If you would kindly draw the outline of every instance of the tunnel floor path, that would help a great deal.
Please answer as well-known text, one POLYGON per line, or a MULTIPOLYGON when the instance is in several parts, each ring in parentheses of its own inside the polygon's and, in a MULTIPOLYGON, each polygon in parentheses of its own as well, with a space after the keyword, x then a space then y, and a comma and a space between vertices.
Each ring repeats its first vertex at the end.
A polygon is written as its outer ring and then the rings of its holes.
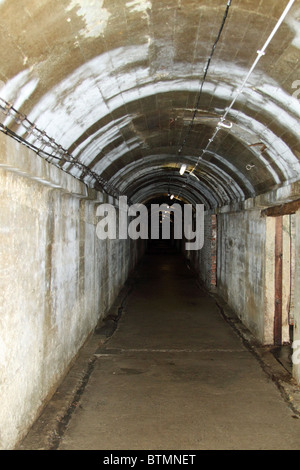
POLYGON ((58 450, 139 450, 266 449, 300 449, 300 422, 286 403, 276 386, 263 370, 255 357, 223 317, 213 297, 199 287, 197 280, 181 256, 167 251, 154 251, 146 255, 135 274, 134 288, 126 300, 126 305, 115 332, 99 349, 92 373, 63 434, 59 441, 58 450))

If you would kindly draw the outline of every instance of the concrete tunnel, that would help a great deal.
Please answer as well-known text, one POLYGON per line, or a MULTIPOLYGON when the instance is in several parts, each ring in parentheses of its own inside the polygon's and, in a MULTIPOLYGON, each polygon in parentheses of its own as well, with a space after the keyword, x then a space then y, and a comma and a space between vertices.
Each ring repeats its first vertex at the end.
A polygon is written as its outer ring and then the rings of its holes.
MULTIPOLYGON (((201 250, 185 251, 183 243, 176 245, 208 291, 215 293, 225 302, 260 345, 278 348, 298 344, 300 319, 299 267, 300 245, 300 0, 163 0, 0 0, 1 55, 0 80, 1 275, 0 360, 1 381, 0 423, 0 448, 13 449, 26 434, 63 379, 77 355, 98 324, 106 317, 124 285, 147 249, 146 240, 98 240, 96 208, 102 203, 110 203, 117 209, 120 196, 126 196, 131 204, 172 203, 204 205, 204 245, 201 250)), ((290 372, 295 383, 300 384, 300 365, 294 360, 290 372)))

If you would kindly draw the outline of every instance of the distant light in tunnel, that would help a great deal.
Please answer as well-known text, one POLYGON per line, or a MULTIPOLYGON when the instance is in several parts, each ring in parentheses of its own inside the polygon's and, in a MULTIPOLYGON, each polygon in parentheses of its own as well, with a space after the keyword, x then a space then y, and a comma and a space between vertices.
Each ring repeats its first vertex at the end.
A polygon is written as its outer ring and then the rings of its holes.
POLYGON ((187 165, 186 164, 182 164, 182 165, 179 172, 180 172, 180 175, 183 175, 187 167, 187 165))

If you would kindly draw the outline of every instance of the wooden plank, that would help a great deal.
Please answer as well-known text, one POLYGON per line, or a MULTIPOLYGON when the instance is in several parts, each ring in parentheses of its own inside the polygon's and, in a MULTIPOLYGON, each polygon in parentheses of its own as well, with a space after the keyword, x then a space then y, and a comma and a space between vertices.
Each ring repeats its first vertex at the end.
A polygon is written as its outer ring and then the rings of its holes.
POLYGON ((262 210, 261 215, 264 216, 274 216, 274 217, 278 216, 287 215, 295 213, 299 208, 300 210, 300 199, 291 202, 280 205, 275 206, 262 210))
POLYGON ((282 216, 276 217, 275 228, 275 298, 274 321, 274 345, 282 345, 282 274, 283 242, 283 221, 282 216))

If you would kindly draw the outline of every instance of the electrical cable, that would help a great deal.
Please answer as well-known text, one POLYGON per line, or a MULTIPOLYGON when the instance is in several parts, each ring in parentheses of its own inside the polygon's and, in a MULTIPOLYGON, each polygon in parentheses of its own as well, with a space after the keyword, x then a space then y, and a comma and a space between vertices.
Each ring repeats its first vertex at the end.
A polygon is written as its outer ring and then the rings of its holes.
POLYGON ((217 45, 219 41, 227 19, 232 0, 228 0, 225 12, 223 16, 222 22, 215 40, 212 47, 211 52, 208 59, 204 70, 204 74, 201 83, 200 90, 198 94, 191 122, 188 129, 187 134, 178 150, 178 153, 181 153, 183 148, 185 145, 188 138, 193 127, 195 118, 198 110, 202 94, 203 88, 207 75, 210 64, 217 45))
MULTIPOLYGON (((95 188, 115 197, 119 197, 121 193, 118 189, 84 164, 78 160, 77 160, 66 150, 60 145, 56 143, 54 139, 48 136, 45 132, 38 129, 36 125, 29 120, 26 115, 22 114, 9 103, 0 97, 0 101, 2 101, 3 105, 0 104, 0 110, 3 114, 8 115, 13 118, 15 122, 22 125, 25 129, 28 135, 33 134, 40 143, 44 146, 53 148, 55 152, 60 152, 60 156, 48 152, 25 139, 7 127, 0 123, 0 131, 22 144, 33 151, 38 155, 43 158, 49 163, 53 164, 70 175, 71 173, 62 168, 58 163, 69 163, 74 166, 81 169, 86 175, 88 174, 96 181, 95 188), (55 163, 49 159, 56 160, 56 163, 55 163), (30 125, 26 127, 25 123, 30 125)), ((82 175, 80 179, 72 174, 71 175, 82 181, 82 175)))
MULTIPOLYGON (((202 151, 194 167, 191 171, 186 178, 186 183, 197 167, 204 153, 207 152, 208 148, 214 140, 216 136, 221 128, 221 124, 226 118, 235 103, 237 99, 244 89, 246 84, 248 81, 250 76, 254 70, 261 57, 265 55, 265 51, 281 25, 295 1, 296 0, 290 0, 287 5, 272 31, 264 45, 262 49, 257 51, 258 55, 255 60, 247 74, 240 88, 239 87, 235 95, 235 96, 223 115, 220 119, 219 123, 215 130, 213 136, 209 140, 206 146, 202 151)), ((180 197, 181 192, 178 193, 177 197, 180 197)))
MULTIPOLYGON (((120 192, 108 182, 100 177, 88 167, 79 161, 73 161, 72 156, 43 131, 39 130, 34 123, 29 120, 26 115, 22 114, 11 105, 11 104, 0 98, 5 103, 4 107, 0 105, 0 109, 6 114, 10 114, 17 123, 22 124, 28 134, 34 133, 37 138, 45 145, 56 149, 61 149, 63 153, 63 157, 59 157, 39 148, 25 139, 15 133, 7 127, 0 124, 0 130, 29 148, 39 155, 39 156, 44 155, 49 163, 49 158, 65 163, 67 162, 75 166, 83 168, 86 173, 90 174, 105 191, 120 195, 120 192), (25 123, 29 123, 29 127, 25 127, 25 123), (16 116, 12 115, 13 111, 16 116)), ((215 49, 220 38, 226 21, 231 3, 232 0, 228 0, 227 5, 220 28, 211 50, 204 72, 193 115, 187 134, 182 144, 178 150, 180 154, 186 142, 193 127, 195 118, 197 113, 204 85, 208 71, 215 49)))

